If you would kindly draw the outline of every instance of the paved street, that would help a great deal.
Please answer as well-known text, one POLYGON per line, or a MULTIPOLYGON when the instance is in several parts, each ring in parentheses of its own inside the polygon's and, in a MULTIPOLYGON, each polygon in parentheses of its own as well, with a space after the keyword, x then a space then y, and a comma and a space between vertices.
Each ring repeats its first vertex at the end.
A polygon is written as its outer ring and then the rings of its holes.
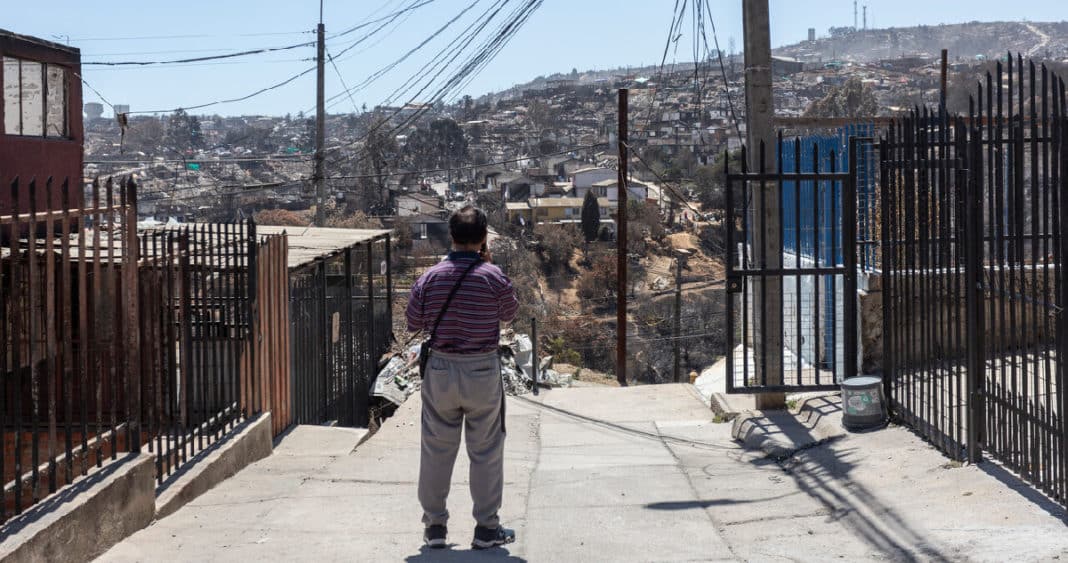
POLYGON ((986 561, 1068 559, 1068 535, 1061 512, 1025 487, 1005 487, 1014 478, 989 464, 959 468, 902 427, 848 437, 837 430, 835 402, 818 403, 805 416, 756 419, 761 429, 802 445, 817 436, 830 439, 778 462, 732 441, 730 424, 712 422, 710 412, 687 384, 622 388, 573 388, 509 400, 504 522, 518 531, 518 543, 486 552, 469 551, 472 528, 463 451, 453 477, 451 550, 430 552, 421 547, 420 511, 415 495, 418 461, 418 397, 414 397, 374 436, 354 450, 360 431, 302 426, 284 438, 272 456, 249 467, 175 513, 127 539, 102 557, 101 561, 677 561, 973 560, 986 561))

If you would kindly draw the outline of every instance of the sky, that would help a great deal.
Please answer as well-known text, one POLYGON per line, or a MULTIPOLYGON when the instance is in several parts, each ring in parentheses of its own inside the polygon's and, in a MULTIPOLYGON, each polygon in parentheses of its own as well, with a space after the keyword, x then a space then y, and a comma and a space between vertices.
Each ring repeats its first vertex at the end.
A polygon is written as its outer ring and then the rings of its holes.
MULTIPOLYGON (((80 47, 84 64, 90 61, 169 60, 314 41, 319 15, 319 0, 49 0, 47 11, 35 2, 6 2, 0 28, 80 47)), ((545 0, 510 42, 461 92, 475 97, 552 73, 660 63, 676 0, 545 0)), ((132 111, 170 110, 240 97, 281 82, 314 66, 314 45, 261 55, 196 64, 124 67, 83 66, 84 100, 129 105, 132 111)), ((328 65, 325 77, 327 98, 353 87, 424 40, 476 0, 433 0, 402 16, 328 65)), ((878 28, 973 21, 1059 21, 1068 19, 1068 0, 867 0, 869 27, 878 28)), ((773 47, 805 40, 809 26, 823 37, 830 27, 853 25, 853 0, 769 0, 773 47)), ((390 71, 350 95, 342 95, 328 106, 331 113, 344 113, 381 104, 410 77, 421 76, 418 70, 494 1, 477 0, 477 4, 437 38, 390 71)), ((244 115, 282 115, 313 111, 315 104, 315 71, 251 99, 190 111, 199 114, 244 115)), ((368 26, 332 40, 331 35, 394 12, 416 0, 325 0, 324 13, 328 53, 339 53, 381 23, 368 26)), ((727 51, 731 38, 739 51, 742 44, 741 0, 708 0, 721 48, 727 51)), ((690 24, 683 26, 676 59, 692 61, 690 24)))

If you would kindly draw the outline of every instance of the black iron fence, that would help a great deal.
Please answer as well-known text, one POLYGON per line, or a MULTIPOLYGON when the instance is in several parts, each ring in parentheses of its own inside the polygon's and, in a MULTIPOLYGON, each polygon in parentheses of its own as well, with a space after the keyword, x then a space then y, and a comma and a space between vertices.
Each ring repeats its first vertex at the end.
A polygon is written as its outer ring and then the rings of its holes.
POLYGON ((18 513, 125 452, 148 451, 155 455, 159 482, 250 417, 270 409, 275 419, 275 433, 288 424, 288 363, 272 360, 272 350, 288 350, 288 332, 284 330, 287 299, 284 237, 256 238, 254 224, 206 225, 137 233, 136 185, 131 181, 92 183, 89 204, 73 210, 67 205, 76 186, 51 181, 23 183, 16 179, 11 182, 11 209, 0 220, 0 418, 5 443, 0 452, 3 486, 0 490, 0 522, 18 513), (28 214, 10 212, 28 207, 28 214))
POLYGON ((920 111, 894 123, 881 145, 882 254, 886 385, 894 413, 954 458, 976 460, 986 451, 1062 504, 1068 504, 1068 431, 1064 414, 1068 408, 1063 357, 1068 351, 1068 330, 1063 309, 1068 300, 1068 286, 1063 282, 1068 186, 1064 170, 1068 163, 1066 100, 1063 80, 1041 67, 1011 56, 981 83, 967 117, 920 111))
POLYGON ((392 281, 390 277, 390 236, 384 235, 342 250, 339 254, 318 260, 291 272, 290 325, 293 353, 291 362, 295 422, 309 424, 335 422, 340 425, 364 427, 368 425, 371 403, 371 387, 378 370, 379 359, 389 346, 392 329, 392 281))
POLYGON ((726 186, 727 295, 728 343, 726 390, 730 393, 836 389, 839 382, 857 372, 857 331, 856 300, 857 276, 856 244, 842 244, 857 240, 856 208, 858 148, 863 140, 853 137, 848 140, 848 159, 841 159, 835 150, 822 156, 819 143, 804 147, 799 139, 788 144, 779 139, 772 166, 767 166, 764 144, 759 145, 759 170, 747 169, 747 154, 743 148, 741 172, 728 172, 726 186), (811 159, 803 159, 802 149, 811 159))

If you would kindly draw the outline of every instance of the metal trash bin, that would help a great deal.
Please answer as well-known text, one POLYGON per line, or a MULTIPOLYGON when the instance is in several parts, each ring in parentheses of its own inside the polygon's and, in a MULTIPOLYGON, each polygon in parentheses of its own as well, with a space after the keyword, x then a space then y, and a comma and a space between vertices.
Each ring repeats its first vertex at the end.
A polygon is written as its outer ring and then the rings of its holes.
POLYGON ((856 431, 869 429, 881 426, 886 423, 887 418, 882 378, 875 376, 859 376, 844 380, 841 384, 843 413, 842 424, 847 430, 856 431))

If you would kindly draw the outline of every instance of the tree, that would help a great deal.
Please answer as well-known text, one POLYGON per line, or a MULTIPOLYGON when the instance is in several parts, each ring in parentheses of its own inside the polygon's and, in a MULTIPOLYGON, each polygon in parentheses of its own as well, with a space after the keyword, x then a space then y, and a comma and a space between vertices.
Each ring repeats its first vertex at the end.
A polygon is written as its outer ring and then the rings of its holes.
POLYGON ((550 224, 538 224, 534 231, 539 240, 539 247, 546 266, 549 271, 567 270, 573 252, 578 245, 580 239, 578 233, 572 228, 566 225, 550 224))
POLYGON ((596 197, 592 189, 587 191, 583 203, 581 218, 581 226, 583 236, 586 242, 591 242, 596 240, 598 236, 600 227, 600 208, 596 197))
POLYGON ((139 150, 148 153, 155 153, 164 139, 165 135, 165 130, 161 121, 154 117, 145 117, 131 120, 126 133, 125 142, 129 150, 139 150))
POLYGON ((386 191, 386 181, 390 168, 396 165, 399 154, 396 138, 379 129, 369 132, 365 145, 369 171, 374 175, 371 179, 373 190, 370 204, 381 203, 386 191))
POLYGON ((469 157, 467 140, 459 125, 451 119, 437 119, 432 122, 427 129, 417 129, 409 135, 405 148, 405 154, 411 166, 418 169, 430 169, 459 167, 469 157))
POLYGON ((166 144, 181 153, 186 152, 204 145, 198 118, 188 114, 182 109, 177 109, 168 120, 165 139, 166 144))
POLYGON ((879 108, 871 87, 865 84, 858 78, 852 77, 844 84, 834 87, 822 98, 813 102, 806 110, 804 114, 807 117, 828 117, 857 118, 874 116, 879 108))

